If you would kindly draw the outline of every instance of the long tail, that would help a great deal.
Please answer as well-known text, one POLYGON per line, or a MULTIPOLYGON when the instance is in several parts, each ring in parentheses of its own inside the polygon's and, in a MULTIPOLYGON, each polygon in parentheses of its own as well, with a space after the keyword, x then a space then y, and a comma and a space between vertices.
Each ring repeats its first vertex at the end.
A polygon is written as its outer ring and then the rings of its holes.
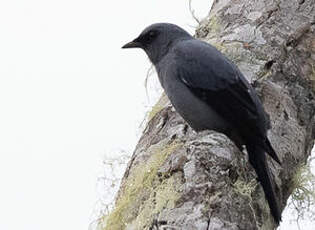
POLYGON ((266 157, 265 152, 259 145, 251 144, 247 145, 246 146, 249 157, 249 161, 255 170, 258 177, 258 182, 259 180, 262 186, 271 211, 272 216, 273 216, 277 224, 281 221, 281 214, 277 200, 275 194, 271 180, 269 169, 267 165, 266 157))
POLYGON ((264 148, 269 155, 280 165, 281 165, 281 162, 274 150, 272 146, 271 145, 270 140, 269 142, 268 138, 265 139, 265 143, 264 147, 266 148, 264 148))

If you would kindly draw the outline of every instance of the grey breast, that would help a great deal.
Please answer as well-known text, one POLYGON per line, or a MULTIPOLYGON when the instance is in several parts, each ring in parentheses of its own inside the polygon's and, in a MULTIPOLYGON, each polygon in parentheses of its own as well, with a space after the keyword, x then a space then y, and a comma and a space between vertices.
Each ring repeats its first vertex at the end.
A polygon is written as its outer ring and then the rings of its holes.
POLYGON ((172 68, 172 63, 168 62, 173 58, 167 57, 162 59, 158 65, 156 66, 160 82, 164 90, 171 102, 175 109, 192 128, 196 131, 209 130, 207 129, 213 130, 224 133, 231 128, 228 122, 227 122, 221 117, 208 105, 203 101, 194 95, 189 89, 181 80, 174 70, 172 68))

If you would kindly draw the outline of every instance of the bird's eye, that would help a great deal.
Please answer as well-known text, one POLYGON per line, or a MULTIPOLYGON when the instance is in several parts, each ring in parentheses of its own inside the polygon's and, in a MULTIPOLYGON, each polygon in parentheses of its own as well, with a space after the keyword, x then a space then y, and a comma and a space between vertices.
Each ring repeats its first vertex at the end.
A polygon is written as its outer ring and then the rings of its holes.
POLYGON ((151 42, 156 36, 157 35, 156 31, 151 31, 147 34, 146 38, 147 42, 151 42))
POLYGON ((151 38, 155 37, 156 33, 155 31, 150 31, 149 33, 149 37, 151 37, 151 38))

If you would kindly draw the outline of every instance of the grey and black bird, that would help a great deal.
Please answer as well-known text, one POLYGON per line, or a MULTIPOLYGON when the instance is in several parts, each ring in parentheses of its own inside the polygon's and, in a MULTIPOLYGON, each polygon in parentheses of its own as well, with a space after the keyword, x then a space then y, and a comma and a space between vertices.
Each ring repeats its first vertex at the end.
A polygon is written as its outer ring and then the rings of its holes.
POLYGON ((214 47, 207 43, 196 39, 184 30, 176 25, 167 23, 157 23, 146 28, 137 38, 123 46, 122 48, 142 48, 146 53, 156 69, 161 85, 175 109, 195 131, 214 130, 223 133, 232 139, 238 147, 242 150, 241 146, 245 145, 248 153, 250 163, 254 169, 262 186, 273 217, 278 224, 281 220, 281 214, 274 190, 266 158, 266 152, 280 165, 280 161, 267 137, 267 131, 269 127, 269 121, 266 113, 255 91, 240 71, 237 66, 214 47))

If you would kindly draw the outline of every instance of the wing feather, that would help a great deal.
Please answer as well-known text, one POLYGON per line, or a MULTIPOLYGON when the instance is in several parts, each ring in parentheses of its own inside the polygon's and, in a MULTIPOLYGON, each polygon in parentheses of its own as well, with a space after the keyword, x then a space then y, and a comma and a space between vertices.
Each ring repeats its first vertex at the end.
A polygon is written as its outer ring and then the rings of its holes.
POLYGON ((248 136, 261 136, 265 137, 265 133, 267 129, 267 120, 266 115, 254 90, 236 66, 232 63, 211 45, 196 40, 192 40, 187 44, 183 44, 175 50, 178 69, 178 76, 185 85, 197 96, 213 108, 224 118, 232 124, 239 130, 242 130, 242 134, 248 136))

